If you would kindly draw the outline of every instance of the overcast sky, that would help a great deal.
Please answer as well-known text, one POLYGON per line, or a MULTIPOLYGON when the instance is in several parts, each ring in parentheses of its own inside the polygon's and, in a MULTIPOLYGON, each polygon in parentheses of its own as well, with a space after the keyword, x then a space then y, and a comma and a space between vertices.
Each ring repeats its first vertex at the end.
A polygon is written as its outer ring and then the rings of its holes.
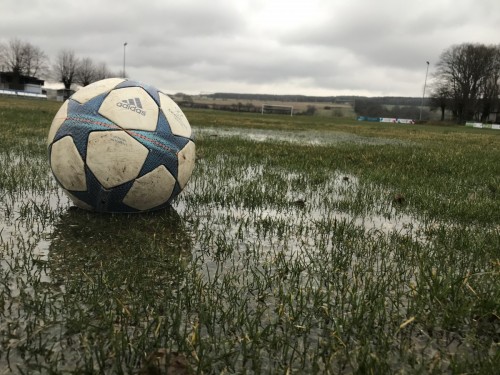
POLYGON ((426 61, 430 61, 430 75, 442 51, 453 45, 467 42, 487 44, 500 44, 500 0, 141 0, 0 0, 0 41, 4 43, 15 37, 40 47, 52 60, 62 48, 73 49, 78 57, 89 57, 97 62, 105 62, 112 71, 122 71, 124 47, 126 41, 126 72, 130 78, 151 84, 168 93, 182 92, 192 94, 219 92, 320 95, 421 96, 426 70, 426 61))

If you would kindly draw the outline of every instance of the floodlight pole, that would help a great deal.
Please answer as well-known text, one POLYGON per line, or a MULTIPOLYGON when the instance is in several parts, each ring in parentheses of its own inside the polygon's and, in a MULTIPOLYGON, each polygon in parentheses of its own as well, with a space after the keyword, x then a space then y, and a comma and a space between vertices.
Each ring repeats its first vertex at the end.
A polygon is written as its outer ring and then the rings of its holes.
POLYGON ((126 47, 128 43, 126 41, 123 45, 123 78, 126 78, 125 64, 126 60, 126 47))
POLYGON ((426 61, 427 66, 426 69, 426 73, 424 83, 423 94, 420 109, 419 121, 423 120, 422 119, 422 110, 424 102, 426 86, 427 76, 428 78, 429 63, 430 65, 429 61, 426 61))

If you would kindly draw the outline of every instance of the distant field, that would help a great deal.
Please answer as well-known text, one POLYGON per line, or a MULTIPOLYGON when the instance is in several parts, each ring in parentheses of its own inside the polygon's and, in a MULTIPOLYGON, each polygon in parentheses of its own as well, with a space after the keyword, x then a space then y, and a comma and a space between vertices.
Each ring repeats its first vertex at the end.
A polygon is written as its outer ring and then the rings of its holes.
POLYGON ((76 209, 54 182, 47 161, 46 138, 50 124, 61 103, 0 97, 0 364, 0 373, 97 373, 158 374, 167 373, 364 374, 495 374, 500 360, 500 132, 442 124, 406 125, 357 122, 350 117, 268 115, 193 109, 184 110, 196 136, 197 160, 192 180, 168 210, 137 215, 102 215, 76 209))
MULTIPOLYGON (((210 108, 221 108, 234 111, 247 112, 246 107, 252 106, 254 111, 260 112, 263 105, 287 106, 285 107, 293 106, 295 115, 310 115, 334 118, 348 118, 355 119, 357 115, 354 110, 355 100, 325 102, 321 101, 309 101, 295 100, 291 99, 287 101, 268 99, 270 100, 263 100, 247 99, 243 94, 241 98, 215 98, 201 95, 190 96, 178 95, 173 98, 186 107, 193 105, 200 107, 203 106, 210 108), (238 105, 242 106, 241 110, 236 109, 238 105), (311 113, 311 107, 314 111, 311 113)), ((397 107, 396 113, 407 113, 404 115, 395 115, 395 117, 406 118, 415 120, 419 119, 420 105, 401 105, 385 104, 381 106, 390 111, 397 107)), ((423 112, 423 119, 438 122, 441 116, 440 111, 424 105, 422 108, 423 112)), ((452 115, 448 110, 445 115, 445 119, 451 119, 452 115)), ((388 117, 382 115, 378 117, 388 117)))
MULTIPOLYGON (((204 96, 193 96, 192 98, 193 102, 208 106, 219 105, 217 106, 224 105, 228 106, 233 105, 237 105, 238 103, 246 105, 251 104, 260 110, 263 104, 282 106, 293 106, 294 113, 303 113, 307 111, 309 107, 315 107, 315 115, 334 117, 355 117, 355 114, 353 110, 352 103, 344 103, 312 102, 292 101, 266 100, 249 100, 244 98, 240 99, 215 99, 204 96)), ((182 100, 181 98, 177 98, 175 99, 182 100)))

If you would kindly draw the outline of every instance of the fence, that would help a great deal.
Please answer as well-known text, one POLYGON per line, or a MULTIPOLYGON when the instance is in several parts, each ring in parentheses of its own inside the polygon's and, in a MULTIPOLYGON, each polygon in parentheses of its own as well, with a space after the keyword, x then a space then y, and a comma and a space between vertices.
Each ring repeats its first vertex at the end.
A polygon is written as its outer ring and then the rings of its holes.
POLYGON ((44 94, 40 94, 17 90, 0 89, 0 94, 3 95, 8 95, 19 96, 37 98, 41 98, 45 99, 48 97, 44 94))
POLYGON ((500 130, 500 124, 487 124, 483 123, 467 122, 466 125, 468 127, 480 128, 491 129, 500 130))
POLYGON ((409 124, 413 124, 416 122, 415 121, 411 119, 391 118, 370 117, 362 116, 358 116, 357 120, 359 121, 380 122, 388 123, 409 124))

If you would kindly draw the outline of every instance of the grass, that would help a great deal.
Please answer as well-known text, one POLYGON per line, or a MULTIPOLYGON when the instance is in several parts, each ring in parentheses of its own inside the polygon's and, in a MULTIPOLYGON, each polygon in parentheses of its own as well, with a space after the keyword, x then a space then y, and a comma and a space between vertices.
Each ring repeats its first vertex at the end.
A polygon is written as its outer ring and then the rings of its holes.
POLYGON ((163 373, 271 373, 494 373, 500 363, 500 196, 500 133, 454 126, 367 124, 345 119, 250 115, 194 110, 185 111, 197 135, 197 165, 191 181, 169 210, 142 215, 99 215, 74 209, 50 177, 45 146, 45 136, 59 103, 0 98, 0 223, 0 373, 163 373), (248 135, 263 134, 261 142, 248 135))

